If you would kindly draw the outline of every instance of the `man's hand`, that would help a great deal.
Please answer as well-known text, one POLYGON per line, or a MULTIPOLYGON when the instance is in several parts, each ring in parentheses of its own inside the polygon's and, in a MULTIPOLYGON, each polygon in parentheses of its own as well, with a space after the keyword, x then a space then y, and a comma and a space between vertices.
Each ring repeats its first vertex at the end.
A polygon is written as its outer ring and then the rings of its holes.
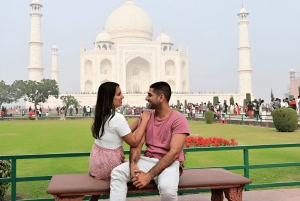
POLYGON ((135 179, 135 181, 133 181, 133 185, 137 188, 141 189, 145 187, 148 183, 149 184, 152 179, 150 175, 147 173, 142 172, 144 171, 139 170, 135 170, 135 174, 137 175, 135 179))

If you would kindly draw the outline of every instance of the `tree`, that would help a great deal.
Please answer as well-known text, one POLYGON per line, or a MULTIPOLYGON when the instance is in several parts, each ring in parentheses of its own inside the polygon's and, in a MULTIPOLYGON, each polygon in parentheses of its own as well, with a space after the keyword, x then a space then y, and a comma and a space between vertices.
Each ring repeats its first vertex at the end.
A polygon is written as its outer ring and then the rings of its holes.
MULTIPOLYGON (((271 88, 271 103, 274 98, 274 96, 271 88)), ((299 89, 298 88, 298 90, 299 90, 299 89)))
POLYGON ((300 85, 298 88, 298 94, 300 97, 300 85))
POLYGON ((66 113, 67 111, 70 106, 77 107, 79 106, 79 102, 75 97, 71 95, 66 95, 68 96, 61 96, 60 99, 62 100, 63 104, 66 108, 66 113))
POLYGON ((51 96, 55 96, 53 97, 58 98, 59 93, 59 89, 57 84, 55 80, 47 79, 43 79, 39 82, 34 81, 30 80, 26 81, 21 80, 17 81, 14 82, 15 86, 18 90, 17 89, 17 93, 21 93, 24 98, 24 100, 30 102, 34 104, 35 112, 35 118, 37 121, 37 106, 41 103, 45 103, 48 99, 51 96))
POLYGON ((219 97, 218 96, 214 96, 213 99, 213 103, 214 105, 218 104, 219 100, 219 97))
POLYGON ((10 103, 15 102, 19 99, 15 99, 18 97, 14 97, 13 94, 13 93, 12 89, 13 90, 11 86, 6 84, 5 83, 2 79, 0 82, 0 109, 3 103, 10 103))
POLYGON ((187 100, 185 100, 184 103, 185 110, 184 113, 186 112, 187 106, 187 100))
POLYGON ((249 102, 251 101, 251 94, 250 93, 246 93, 246 101, 249 102))
POLYGON ((234 99, 232 95, 230 98, 230 105, 234 105, 234 99))
POLYGON ((295 97, 293 95, 289 95, 289 101, 290 101, 295 97))

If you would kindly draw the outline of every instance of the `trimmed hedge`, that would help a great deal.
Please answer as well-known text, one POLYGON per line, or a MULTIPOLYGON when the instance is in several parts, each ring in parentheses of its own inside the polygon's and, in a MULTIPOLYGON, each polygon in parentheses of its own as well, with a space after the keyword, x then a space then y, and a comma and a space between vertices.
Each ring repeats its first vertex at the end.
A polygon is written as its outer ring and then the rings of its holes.
MULTIPOLYGON (((0 160, 0 178, 7 178, 11 176, 11 161, 9 160, 0 160)), ((4 196, 6 191, 8 188, 10 184, 11 183, 3 182, 1 183, 0 184, 0 201, 3 201, 4 200, 4 196)))
POLYGON ((296 130, 298 130, 298 117, 297 113, 294 109, 290 108, 277 108, 279 109, 275 109, 272 113, 273 122, 275 126, 276 129, 280 132, 292 132, 296 130))
POLYGON ((205 113, 205 120, 207 124, 212 124, 214 117, 214 112, 210 110, 207 110, 205 113))

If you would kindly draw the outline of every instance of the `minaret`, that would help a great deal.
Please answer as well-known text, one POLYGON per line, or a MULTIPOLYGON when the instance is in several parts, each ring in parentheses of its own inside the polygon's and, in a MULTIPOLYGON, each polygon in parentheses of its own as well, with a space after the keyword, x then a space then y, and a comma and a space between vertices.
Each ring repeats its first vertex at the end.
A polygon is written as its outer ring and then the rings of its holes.
POLYGON ((239 53, 239 67, 238 71, 239 75, 239 93, 243 94, 250 93, 252 94, 252 82, 251 75, 252 71, 250 61, 250 50, 251 46, 249 45, 248 28, 249 21, 247 20, 249 14, 245 8, 242 8, 238 14, 236 15, 240 18, 238 23, 239 27, 239 45, 238 49, 239 53))
POLYGON ((43 77, 43 71, 44 69, 42 65, 42 46, 43 44, 41 36, 41 19, 42 15, 41 10, 42 6, 39 0, 33 0, 31 4, 30 5, 31 9, 32 9, 30 14, 31 18, 31 29, 29 45, 30 45, 30 58, 28 70, 29 72, 29 80, 39 81, 44 78, 43 77))
POLYGON ((51 48, 52 52, 52 64, 51 75, 51 79, 56 80, 56 81, 58 85, 58 71, 59 73, 58 68, 58 49, 56 45, 53 45, 52 50, 51 48))

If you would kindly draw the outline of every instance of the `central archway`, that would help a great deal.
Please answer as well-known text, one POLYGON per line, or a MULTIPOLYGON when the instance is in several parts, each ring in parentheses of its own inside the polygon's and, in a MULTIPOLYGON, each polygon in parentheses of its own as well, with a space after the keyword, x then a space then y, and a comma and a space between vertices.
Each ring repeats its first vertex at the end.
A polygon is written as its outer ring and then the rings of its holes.
POLYGON ((150 68, 151 68, 150 63, 146 60, 140 57, 137 57, 128 62, 128 63, 126 67, 126 91, 129 92, 135 92, 133 93, 148 91, 150 84, 151 77, 150 68))

